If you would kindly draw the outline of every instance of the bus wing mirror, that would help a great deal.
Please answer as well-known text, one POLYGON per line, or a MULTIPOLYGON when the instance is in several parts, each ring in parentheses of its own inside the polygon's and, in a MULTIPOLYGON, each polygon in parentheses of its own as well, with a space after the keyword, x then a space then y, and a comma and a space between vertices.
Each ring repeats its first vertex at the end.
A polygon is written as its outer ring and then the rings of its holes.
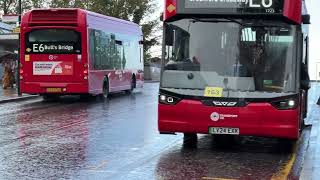
POLYGON ((173 46, 173 43, 174 33, 173 29, 171 25, 164 24, 165 30, 165 44, 168 46, 173 46))
POLYGON ((310 19, 310 15, 308 14, 304 15, 302 15, 302 23, 305 24, 311 24, 310 19))
POLYGON ((164 16, 162 12, 160 15, 160 21, 163 21, 163 18, 164 16))

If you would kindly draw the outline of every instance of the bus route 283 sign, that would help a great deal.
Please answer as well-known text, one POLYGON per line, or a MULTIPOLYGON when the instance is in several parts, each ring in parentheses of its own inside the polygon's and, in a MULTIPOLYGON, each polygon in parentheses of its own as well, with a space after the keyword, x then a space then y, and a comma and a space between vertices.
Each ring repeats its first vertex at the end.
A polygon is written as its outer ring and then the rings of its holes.
MULTIPOLYGON (((190 9, 193 9, 194 14, 195 13, 200 13, 199 9, 211 9, 212 14, 213 13, 219 13, 219 10, 223 10, 223 12, 228 12, 233 14, 240 13, 260 13, 264 14, 277 13, 282 13, 283 9, 283 5, 284 1, 283 0, 179 0, 183 3, 183 1, 184 1, 184 8, 180 9, 182 14, 183 12, 184 11, 191 12, 190 9)), ((203 12, 206 13, 208 12, 203 12)))

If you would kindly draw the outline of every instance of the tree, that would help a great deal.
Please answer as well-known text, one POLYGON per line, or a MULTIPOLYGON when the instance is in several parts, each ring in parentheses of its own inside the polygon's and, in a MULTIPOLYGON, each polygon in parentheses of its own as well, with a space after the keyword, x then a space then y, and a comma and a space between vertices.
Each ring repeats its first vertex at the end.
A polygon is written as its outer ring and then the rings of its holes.
POLYGON ((0 9, 2 9, 4 14, 8 14, 12 12, 12 5, 14 4, 14 0, 1 0, 0 3, 0 9))
MULTIPOLYGON (((3 10, 3 14, 18 14, 19 10, 18 9, 18 0, 1 0, 0 3, 0 10, 3 10)), ((32 8, 39 8, 43 7, 46 1, 47 0, 21 0, 21 4, 22 12, 24 12, 31 9, 32 8)))
POLYGON ((152 57, 149 51, 152 46, 159 44, 157 37, 153 37, 153 31, 157 28, 159 23, 158 19, 148 21, 145 19, 149 18, 150 14, 154 13, 157 6, 156 0, 93 0, 92 3, 88 3, 86 7, 89 10, 102 14, 127 20, 130 20, 135 23, 141 25, 144 37, 144 52, 145 60, 146 60, 152 57))
MULTIPOLYGON (((153 36, 153 31, 157 28, 159 23, 157 18, 156 20, 148 19, 152 13, 154 13, 158 3, 157 0, 22 0, 22 7, 24 12, 32 8, 38 8, 43 7, 47 5, 54 8, 61 8, 74 7, 81 8, 109 16, 116 17, 122 19, 129 20, 140 25, 142 29, 144 37, 144 50, 145 60, 151 57, 149 50, 153 46, 158 44, 158 39, 153 36)), ((18 12, 17 6, 18 0, 0 0, 0 7, 4 12, 5 14, 18 12)))

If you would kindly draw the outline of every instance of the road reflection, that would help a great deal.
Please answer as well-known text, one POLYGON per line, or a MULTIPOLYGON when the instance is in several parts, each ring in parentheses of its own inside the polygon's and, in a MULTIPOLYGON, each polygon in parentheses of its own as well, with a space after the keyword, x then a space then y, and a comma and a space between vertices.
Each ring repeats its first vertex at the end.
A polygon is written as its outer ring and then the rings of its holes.
POLYGON ((284 166, 289 161, 291 153, 287 151, 283 151, 283 146, 279 145, 278 140, 263 138, 240 138, 234 145, 227 147, 220 147, 214 142, 211 136, 204 136, 199 140, 197 148, 184 145, 161 155, 161 156, 156 168, 156 172, 158 179, 170 180, 189 179, 212 179, 216 178, 231 179, 269 179, 284 166))
POLYGON ((15 143, 10 144, 12 147, 13 152, 8 153, 5 169, 8 178, 16 178, 20 177, 19 174, 33 178, 42 179, 58 177, 61 178, 67 178, 74 174, 83 167, 86 159, 88 139, 88 121, 87 106, 85 103, 73 104, 68 101, 63 103, 58 103, 48 111, 48 109, 41 111, 19 112, 16 117, 16 133, 18 145, 20 147, 15 147, 15 143), (73 105, 77 110, 77 112, 72 110, 73 105))

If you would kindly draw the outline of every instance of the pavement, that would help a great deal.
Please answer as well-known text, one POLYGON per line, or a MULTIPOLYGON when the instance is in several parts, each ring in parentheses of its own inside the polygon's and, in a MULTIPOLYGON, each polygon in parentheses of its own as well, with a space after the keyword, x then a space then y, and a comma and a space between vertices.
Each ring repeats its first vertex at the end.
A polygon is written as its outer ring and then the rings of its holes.
POLYGON ((21 96, 19 96, 15 87, 13 88, 11 88, 3 89, 1 83, 0 92, 0 104, 16 101, 20 101, 30 99, 40 97, 36 95, 21 94, 23 95, 21 96))
POLYGON ((313 82, 311 90, 310 88, 309 99, 308 104, 309 108, 308 112, 308 116, 306 120, 306 124, 312 124, 311 134, 310 136, 309 145, 304 162, 304 163, 300 178, 302 180, 316 180, 320 179, 320 121, 319 123, 320 117, 320 106, 316 104, 318 99, 320 95, 320 83, 314 83, 313 82))

